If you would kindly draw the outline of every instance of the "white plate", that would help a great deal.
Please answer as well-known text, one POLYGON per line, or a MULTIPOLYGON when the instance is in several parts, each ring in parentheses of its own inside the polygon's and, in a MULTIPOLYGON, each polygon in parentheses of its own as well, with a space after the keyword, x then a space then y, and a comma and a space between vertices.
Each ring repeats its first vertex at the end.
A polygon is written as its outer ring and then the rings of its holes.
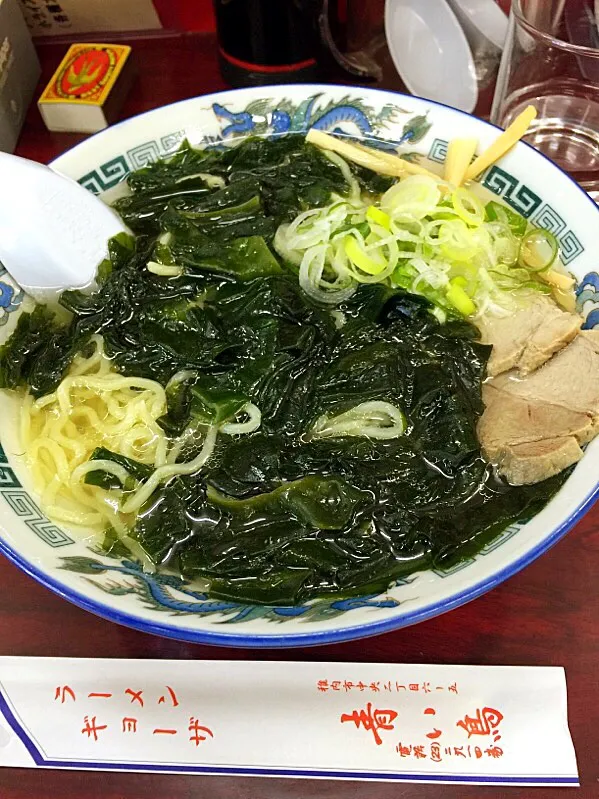
POLYGON ((418 96, 443 103, 468 112, 474 109, 478 96, 475 66, 469 44, 461 27, 452 11, 444 0, 386 0, 385 13, 385 30, 390 51, 397 70, 410 92, 418 96))
POLYGON ((508 27, 508 17, 494 0, 448 0, 455 14, 467 35, 471 32, 478 39, 486 40, 502 50, 504 45, 508 27))

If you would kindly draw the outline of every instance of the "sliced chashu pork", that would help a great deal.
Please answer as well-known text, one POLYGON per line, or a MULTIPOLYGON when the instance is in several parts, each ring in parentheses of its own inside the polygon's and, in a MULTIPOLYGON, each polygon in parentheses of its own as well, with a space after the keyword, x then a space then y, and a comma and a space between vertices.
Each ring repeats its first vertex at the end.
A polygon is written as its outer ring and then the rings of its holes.
POLYGON ((536 371, 523 377, 514 371, 492 378, 483 386, 483 399, 486 407, 479 423, 478 433, 483 453, 487 459, 497 464, 499 471, 513 484, 535 483, 554 475, 576 462, 582 457, 581 445, 588 443, 599 431, 599 331, 583 331, 567 346, 536 371))
POLYGON ((581 327, 582 319, 578 315, 561 310, 551 298, 540 296, 525 308, 508 317, 483 317, 478 323, 482 343, 494 345, 487 367, 487 373, 492 377, 511 369, 518 369, 523 375, 535 370, 575 338, 581 327))

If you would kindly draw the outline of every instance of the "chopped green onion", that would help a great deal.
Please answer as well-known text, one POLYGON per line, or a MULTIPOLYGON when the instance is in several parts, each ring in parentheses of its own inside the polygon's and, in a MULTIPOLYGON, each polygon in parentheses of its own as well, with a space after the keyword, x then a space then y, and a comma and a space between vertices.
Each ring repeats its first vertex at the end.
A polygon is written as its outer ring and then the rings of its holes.
POLYGON ((443 221, 439 228, 438 240, 437 241, 442 254, 449 259, 460 262, 463 261, 468 261, 476 255, 477 247, 473 239, 471 232, 465 223, 461 220, 443 221))
POLYGON ((391 219, 389 215, 375 206, 371 205, 367 210, 366 215, 367 219, 372 222, 379 225, 388 230, 391 230, 391 219))
POLYGON ((322 150, 324 156, 337 166, 338 166, 350 188, 350 192, 349 196, 351 202, 359 203, 361 192, 359 184, 346 160, 336 153, 328 150, 322 150))
POLYGON ((485 210, 479 199, 470 191, 464 188, 457 188, 452 195, 452 206, 459 218, 468 225, 474 227, 480 226, 485 221, 485 210))
MULTIPOLYGON (((287 264, 297 269, 301 286, 314 299, 332 308, 351 295, 360 283, 381 283, 425 297, 432 303, 440 319, 457 312, 463 316, 494 314, 504 315, 520 305, 524 297, 532 292, 548 293, 552 288, 540 273, 558 258, 557 240, 548 231, 527 231, 528 221, 505 205, 492 201, 484 207, 473 191, 461 187, 450 194, 442 195, 438 181, 431 177, 418 175, 399 180, 375 203, 370 195, 348 200, 333 194, 329 206, 309 209, 278 228, 274 240, 275 249, 287 264)), ((175 260, 159 258, 160 262, 171 265, 175 260)))
POLYGON ((458 282, 459 278, 453 278, 450 282, 446 292, 448 302, 460 313, 464 316, 468 316, 473 315, 476 311, 476 307, 473 301, 468 295, 460 283, 458 282))
POLYGON ((465 277, 461 276, 456 276, 458 277, 453 278, 451 282, 453 286, 458 286, 464 288, 467 286, 468 282, 465 277))
POLYGON ((394 405, 385 401, 368 401, 360 404, 349 410, 339 414, 330 416, 325 414, 318 418, 311 431, 310 437, 317 438, 324 438, 356 436, 379 440, 389 440, 397 438, 403 435, 407 427, 406 418, 402 411, 394 405))
POLYGON ((520 244, 519 257, 518 259, 520 264, 531 271, 536 272, 542 271, 549 268, 555 261, 558 255, 559 247, 556 237, 550 232, 544 229, 535 229, 525 235, 520 244))
POLYGON ((441 193, 438 182, 429 176, 415 175, 404 179, 397 183, 385 192, 381 199, 380 207, 392 217, 398 214, 408 214, 417 219, 421 219, 430 214, 437 208, 441 198, 441 193))
POLYGON ((511 209, 495 201, 490 201, 485 208, 485 216, 487 221, 498 221, 507 224, 514 236, 521 238, 526 232, 528 225, 527 220, 519 214, 511 209))
POLYGON ((386 264, 378 262, 369 256, 360 246, 357 240, 352 236, 347 236, 344 241, 344 249, 347 256, 353 264, 366 273, 372 275, 377 275, 385 270, 386 264))

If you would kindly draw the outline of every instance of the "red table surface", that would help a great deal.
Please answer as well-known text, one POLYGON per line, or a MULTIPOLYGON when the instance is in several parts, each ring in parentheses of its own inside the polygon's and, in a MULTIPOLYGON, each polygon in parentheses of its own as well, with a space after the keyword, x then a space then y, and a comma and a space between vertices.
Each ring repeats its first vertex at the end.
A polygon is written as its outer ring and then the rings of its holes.
MULTIPOLYGON (((599 507, 591 511, 564 539, 532 565, 486 595, 465 606, 420 625, 362 641, 296 650, 240 650, 187 644, 143 634, 93 616, 52 594, 0 557, 0 655, 138 658, 224 659, 251 659, 517 665, 564 665, 568 684, 570 725, 578 758, 582 787, 577 797, 599 797, 599 598, 597 574, 599 563, 599 507)), ((209 796, 213 799, 279 799, 283 796, 301 799, 344 797, 365 799, 511 797, 547 797, 572 796, 571 789, 495 788, 347 782, 149 775, 5 769, 0 769, 0 799, 142 799, 188 799, 209 796)), ((177 100, 225 88, 219 75, 212 35, 151 39, 133 43, 141 73, 123 111, 122 118, 177 100)), ((16 153, 46 162, 82 139, 80 135, 47 132, 35 107, 31 110, 16 153)), ((48 78, 64 51, 64 44, 41 47, 44 79, 48 78)))

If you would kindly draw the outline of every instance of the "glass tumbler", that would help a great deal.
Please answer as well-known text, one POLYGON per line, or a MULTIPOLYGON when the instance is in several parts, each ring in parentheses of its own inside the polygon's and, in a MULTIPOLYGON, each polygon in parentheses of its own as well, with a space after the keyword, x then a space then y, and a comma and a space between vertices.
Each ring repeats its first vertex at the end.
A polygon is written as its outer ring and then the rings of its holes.
POLYGON ((570 174, 595 200, 599 200, 599 4, 591 0, 512 0, 509 28, 498 78, 490 120, 504 128, 528 105, 533 104, 539 113, 525 140, 552 159, 570 174))

